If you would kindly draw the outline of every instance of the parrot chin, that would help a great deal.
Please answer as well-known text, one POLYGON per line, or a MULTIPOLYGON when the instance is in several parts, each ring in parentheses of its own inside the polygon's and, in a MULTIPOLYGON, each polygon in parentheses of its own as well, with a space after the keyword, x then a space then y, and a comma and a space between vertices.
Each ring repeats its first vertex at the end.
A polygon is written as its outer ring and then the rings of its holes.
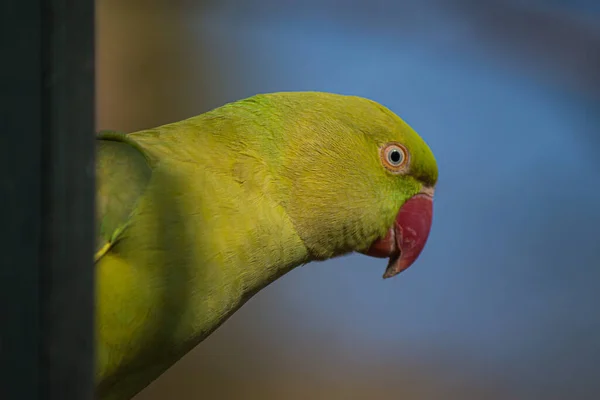
POLYGON ((425 246, 428 238, 432 222, 433 208, 433 189, 429 188, 407 200, 400 209, 393 225, 389 230, 385 237, 378 239, 363 253, 370 256, 381 258, 389 258, 389 263, 382 278, 390 278, 405 270, 414 263, 425 246))

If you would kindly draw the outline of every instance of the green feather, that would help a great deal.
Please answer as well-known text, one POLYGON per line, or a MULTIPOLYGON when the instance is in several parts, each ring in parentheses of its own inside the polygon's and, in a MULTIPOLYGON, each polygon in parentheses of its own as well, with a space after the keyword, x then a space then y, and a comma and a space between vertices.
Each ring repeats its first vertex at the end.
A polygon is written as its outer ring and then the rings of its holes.
POLYGON ((429 147, 405 122, 380 104, 358 97, 311 92, 263 94, 232 103, 190 119, 131 134, 103 133, 98 136, 97 290, 98 362, 98 393, 100 399, 129 399, 215 330, 256 292, 299 265, 367 248, 390 227, 401 205, 425 186, 435 186, 438 168, 429 147), (404 144, 411 153, 410 170, 404 174, 392 174, 381 165, 380 147, 393 140, 404 144))

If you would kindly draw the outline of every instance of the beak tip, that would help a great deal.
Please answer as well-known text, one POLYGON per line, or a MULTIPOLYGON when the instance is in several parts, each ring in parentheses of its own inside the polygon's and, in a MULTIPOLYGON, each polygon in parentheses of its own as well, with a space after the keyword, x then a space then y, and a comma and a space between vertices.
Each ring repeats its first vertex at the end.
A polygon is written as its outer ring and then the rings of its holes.
POLYGON ((401 257, 397 256, 391 258, 389 263, 383 275, 383 279, 388 279, 393 277, 399 274, 409 267, 404 265, 403 265, 401 257))

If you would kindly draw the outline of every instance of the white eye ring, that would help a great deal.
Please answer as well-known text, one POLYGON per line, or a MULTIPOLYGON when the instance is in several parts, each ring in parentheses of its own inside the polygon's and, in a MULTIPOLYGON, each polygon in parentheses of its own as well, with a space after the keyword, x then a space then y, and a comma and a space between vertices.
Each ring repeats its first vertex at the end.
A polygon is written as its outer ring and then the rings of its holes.
POLYGON ((393 172, 399 172, 403 171, 409 160, 409 154, 407 149, 402 145, 398 143, 389 143, 382 148, 381 153, 381 158, 382 162, 387 169, 393 172))

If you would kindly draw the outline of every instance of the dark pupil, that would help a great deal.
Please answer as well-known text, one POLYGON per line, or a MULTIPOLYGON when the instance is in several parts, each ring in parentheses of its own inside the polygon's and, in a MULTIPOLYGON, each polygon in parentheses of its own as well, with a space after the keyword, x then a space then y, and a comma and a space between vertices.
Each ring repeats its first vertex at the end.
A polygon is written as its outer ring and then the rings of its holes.
POLYGON ((394 163, 398 163, 401 159, 401 155, 399 151, 397 150, 392 150, 390 153, 390 160, 394 163))

